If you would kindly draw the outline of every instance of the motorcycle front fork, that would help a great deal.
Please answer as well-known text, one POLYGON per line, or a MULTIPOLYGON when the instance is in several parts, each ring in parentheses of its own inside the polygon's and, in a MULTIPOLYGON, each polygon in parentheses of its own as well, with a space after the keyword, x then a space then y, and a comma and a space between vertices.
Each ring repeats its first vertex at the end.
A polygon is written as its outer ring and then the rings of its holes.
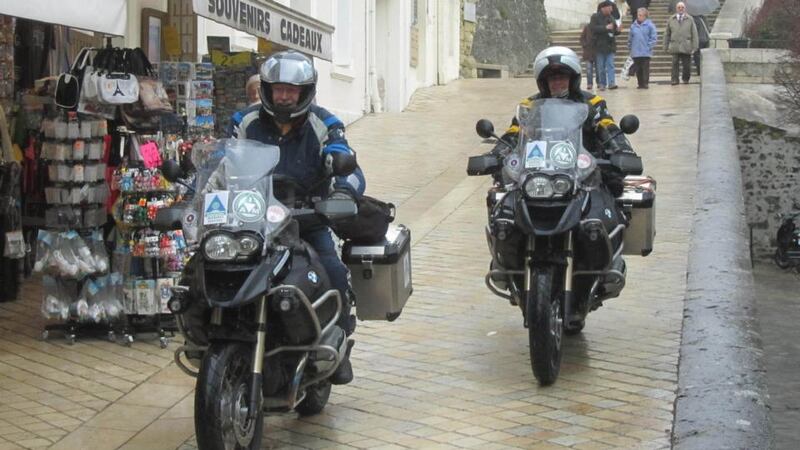
MULTIPOLYGON (((566 266, 564 272, 564 284, 563 288, 564 294, 564 300, 562 305, 562 309, 565 323, 569 324, 574 313, 575 309, 575 300, 573 290, 573 274, 574 270, 573 255, 574 242, 573 241, 573 231, 568 231, 564 240, 564 250, 566 257, 566 266)), ((536 245, 535 246, 536 237, 532 235, 528 238, 526 257, 526 261, 525 292, 529 292, 532 286, 533 269, 532 260, 536 245)))
POLYGON ((256 417, 261 407, 262 373, 266 344, 267 303, 267 296, 262 296, 257 305, 258 311, 256 321, 257 326, 256 339, 256 343, 252 360, 253 361, 250 399, 249 404, 249 416, 252 418, 256 417))

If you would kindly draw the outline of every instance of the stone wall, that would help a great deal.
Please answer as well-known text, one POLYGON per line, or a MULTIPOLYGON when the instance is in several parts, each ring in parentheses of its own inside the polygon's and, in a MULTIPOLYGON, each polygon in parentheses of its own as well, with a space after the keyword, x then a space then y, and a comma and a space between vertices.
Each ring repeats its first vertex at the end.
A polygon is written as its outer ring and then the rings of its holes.
POLYGON ((774 83, 774 74, 777 68, 789 58, 790 54, 788 50, 745 48, 718 49, 725 71, 727 83, 764 83, 769 84, 774 83))
POLYGON ((788 137, 785 131, 759 123, 734 118, 742 174, 747 220, 752 229, 752 241, 754 258, 764 260, 770 259, 775 249, 775 238, 779 223, 776 214, 800 209, 800 138, 788 137))
POLYGON ((464 0, 461 3, 461 33, 460 48, 461 52, 460 59, 460 76, 463 78, 477 78, 476 59, 472 54, 474 37, 477 23, 475 22, 464 20, 464 0))
POLYGON ((471 55, 477 63, 498 64, 507 65, 511 73, 521 73, 532 63, 536 54, 547 46, 549 39, 549 33, 543 0, 478 0, 476 10, 477 22, 475 26, 471 55))
POLYGON ((597 10, 598 0, 544 0, 544 4, 547 14, 547 21, 551 30, 577 30, 581 29, 581 24, 588 23, 590 16, 597 10))

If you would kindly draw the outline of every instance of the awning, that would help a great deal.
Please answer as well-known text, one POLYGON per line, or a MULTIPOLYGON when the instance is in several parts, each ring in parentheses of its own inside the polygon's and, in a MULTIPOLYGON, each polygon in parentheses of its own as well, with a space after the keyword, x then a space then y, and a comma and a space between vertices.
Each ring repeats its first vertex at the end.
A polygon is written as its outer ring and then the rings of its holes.
POLYGON ((96 32, 119 36, 125 35, 127 24, 127 0, 2 0, 0 4, 0 14, 71 27, 96 32))
POLYGON ((328 61, 332 59, 332 41, 331 36, 334 30, 332 26, 288 8, 271 0, 193 0, 193 11, 198 15, 229 26, 238 30, 328 61))

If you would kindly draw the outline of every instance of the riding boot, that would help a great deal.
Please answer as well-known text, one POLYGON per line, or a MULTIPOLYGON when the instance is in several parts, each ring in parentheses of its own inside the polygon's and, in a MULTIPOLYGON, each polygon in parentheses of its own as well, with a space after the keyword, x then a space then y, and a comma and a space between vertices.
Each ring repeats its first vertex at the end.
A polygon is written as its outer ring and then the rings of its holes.
POLYGON ((354 340, 348 338, 347 348, 346 352, 341 362, 334 373, 329 378, 330 382, 335 385, 341 385, 350 383, 353 378, 353 370, 349 359, 350 357, 351 350, 354 344, 354 340))

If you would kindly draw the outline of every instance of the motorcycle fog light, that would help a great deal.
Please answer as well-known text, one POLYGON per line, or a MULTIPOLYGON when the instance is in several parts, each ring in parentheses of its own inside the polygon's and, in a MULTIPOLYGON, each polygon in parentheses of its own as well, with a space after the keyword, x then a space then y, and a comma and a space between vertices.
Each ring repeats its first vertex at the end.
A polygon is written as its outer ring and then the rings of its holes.
POLYGON ((231 236, 227 234, 218 234, 209 237, 203 245, 203 251, 207 259, 213 261, 226 261, 233 260, 239 251, 239 243, 231 236))
POLYGON ((554 192, 551 182, 547 177, 541 176, 534 176, 525 181, 524 188, 526 195, 530 198, 548 198, 552 196, 554 192))
POLYGON ((174 297, 170 299, 167 304, 168 309, 173 313, 180 313, 183 309, 183 303, 179 297, 175 296, 172 296, 174 297))
POLYGON ((569 179, 561 177, 554 179, 552 184, 553 192, 557 195, 564 195, 570 192, 572 188, 572 184, 569 179))

